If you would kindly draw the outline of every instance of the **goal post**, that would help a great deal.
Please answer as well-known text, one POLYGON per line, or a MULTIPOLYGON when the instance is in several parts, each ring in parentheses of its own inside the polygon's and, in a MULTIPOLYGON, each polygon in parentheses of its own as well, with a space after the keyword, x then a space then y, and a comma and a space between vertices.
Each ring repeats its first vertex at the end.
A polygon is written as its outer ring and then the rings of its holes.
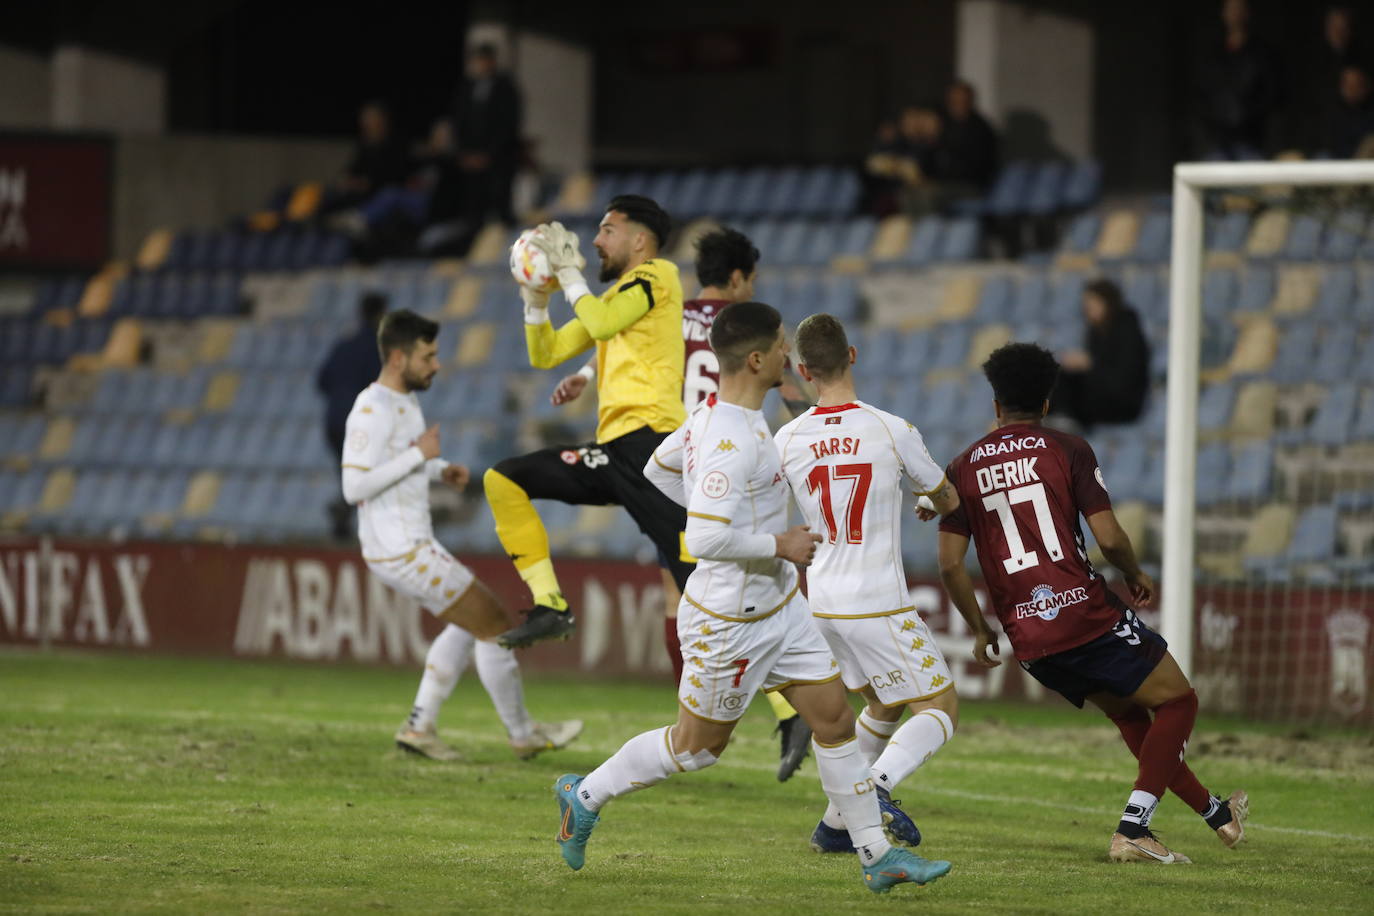
POLYGON ((1160 606, 1162 631, 1183 671, 1192 677, 1195 624, 1195 557, 1197 512, 1196 471, 1198 455, 1198 415, 1202 327, 1202 292, 1204 249, 1204 191, 1215 188, 1244 189, 1273 185, 1288 186, 1374 185, 1374 161, 1306 161, 1302 162, 1182 163, 1175 165, 1173 185, 1165 438, 1164 503, 1160 606))

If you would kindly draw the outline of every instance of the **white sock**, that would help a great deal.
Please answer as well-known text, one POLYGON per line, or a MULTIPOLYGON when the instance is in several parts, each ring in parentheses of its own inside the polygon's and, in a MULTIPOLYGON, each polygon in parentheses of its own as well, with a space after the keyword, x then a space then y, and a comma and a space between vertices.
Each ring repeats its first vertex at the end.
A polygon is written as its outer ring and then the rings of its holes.
POLYGON ((450 624, 434 639, 427 653, 424 672, 407 725, 411 729, 420 733, 434 730, 440 710, 469 664, 475 638, 465 630, 450 624))
POLYGON ((1148 828, 1153 814, 1160 800, 1156 796, 1142 790, 1134 789, 1131 794, 1120 821, 1138 824, 1143 827, 1148 828))
POLYGON ((836 747, 826 747, 813 740, 812 745, 823 789, 828 798, 841 815, 862 863, 866 865, 874 863, 892 848, 883 834, 877 795, 856 740, 852 739, 836 747))
POLYGON ((924 710, 907 720, 895 733, 882 753, 872 765, 872 774, 876 783, 891 792, 896 786, 933 756, 947 741, 954 731, 953 722, 944 711, 932 708, 924 710))
MULTIPOLYGON (((865 762, 871 765, 880 755, 890 739, 899 726, 900 722, 888 722, 873 718, 866 708, 860 712, 855 731, 860 754, 865 762)), ((822 819, 827 826, 837 829, 845 829, 845 824, 842 815, 832 801, 827 807, 822 819)))
POLYGON ((670 745, 671 725, 638 735, 626 742, 619 751, 583 779, 578 793, 582 803, 589 811, 597 812, 610 800, 658 783, 676 773, 700 770, 717 762, 718 758, 706 751, 700 751, 693 754, 675 753, 670 745))
POLYGON ((490 642, 478 641, 475 650, 476 666, 479 677, 512 741, 526 741, 532 736, 532 726, 529 714, 525 707, 520 672, 514 652, 490 642))

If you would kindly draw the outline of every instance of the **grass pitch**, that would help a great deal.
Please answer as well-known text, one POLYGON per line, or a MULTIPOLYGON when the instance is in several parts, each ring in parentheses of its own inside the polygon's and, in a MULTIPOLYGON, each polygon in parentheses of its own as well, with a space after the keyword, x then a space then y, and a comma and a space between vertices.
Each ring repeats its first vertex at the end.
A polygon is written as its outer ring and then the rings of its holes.
POLYGON ((1162 802, 1154 826, 1197 864, 1171 868, 1108 865, 1106 846, 1133 777, 1134 765, 1106 720, 1069 708, 965 702, 959 735, 897 793, 927 836, 921 853, 954 862, 950 876, 924 889, 905 886, 880 899, 863 889, 853 858, 812 854, 806 843, 823 803, 812 762, 786 785, 773 778, 776 748, 766 703, 754 703, 721 765, 615 802, 604 811, 582 873, 569 872, 557 855, 552 781, 564 771, 587 772, 636 732, 668 722, 675 709, 668 687, 529 677, 528 704, 538 718, 582 717, 588 728, 575 748, 522 764, 510 755, 494 713, 471 672, 458 687, 441 720, 443 734, 468 754, 464 764, 437 764, 394 751, 390 738, 413 696, 417 673, 377 669, 6 651, 0 662, 0 912, 195 912, 376 911, 494 913, 818 913, 920 909, 924 912, 1034 912, 1369 911, 1374 904, 1374 874, 1367 853, 1374 836, 1374 742, 1368 734, 1304 732, 1203 718, 1190 745, 1190 761, 1206 785, 1220 792, 1245 787, 1253 800, 1249 841, 1238 851, 1225 850, 1200 820, 1172 796, 1162 802))

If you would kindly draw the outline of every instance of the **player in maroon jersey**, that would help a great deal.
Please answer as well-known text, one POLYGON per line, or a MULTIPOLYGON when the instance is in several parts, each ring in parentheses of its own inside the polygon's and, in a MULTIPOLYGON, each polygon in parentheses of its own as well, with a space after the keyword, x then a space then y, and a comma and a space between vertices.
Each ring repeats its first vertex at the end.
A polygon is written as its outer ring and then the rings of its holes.
POLYGON ((1155 584, 1138 564, 1130 540, 1117 522, 1094 451, 1085 440, 1041 425, 1059 369, 1052 354, 1033 343, 1011 343, 993 352, 982 368, 993 389, 997 428, 971 445, 947 467, 947 477, 959 493, 960 506, 940 522, 939 561, 944 587, 975 634, 974 660, 986 667, 997 667, 998 637, 982 616, 964 560, 972 537, 994 609, 1019 663, 1032 676, 1079 707, 1091 701, 1115 723, 1139 764, 1137 780, 1108 851, 1112 861, 1172 864, 1191 861, 1164 846, 1150 831, 1150 818, 1166 787, 1201 815, 1228 848, 1242 841, 1249 798, 1240 790, 1224 801, 1205 790, 1182 759, 1197 714, 1197 696, 1160 636, 1140 621, 1132 609, 1109 589, 1089 561, 1078 517, 1085 518, 1104 555, 1122 574, 1134 604, 1147 608, 1154 599, 1155 584))
MULTIPOLYGON (((716 316, 729 304, 752 300, 760 253, 749 238, 735 229, 723 228, 710 231, 697 240, 695 268, 700 290, 696 298, 683 302, 683 332, 685 349, 683 399, 688 412, 719 389, 720 363, 709 342, 709 333, 716 316)), ((778 780, 785 781, 795 772, 809 751, 811 730, 779 692, 764 693, 777 718, 781 744, 778 780)), ((673 577, 667 573, 667 560, 660 555, 665 599, 664 643, 674 670, 674 683, 681 681, 683 665, 676 620, 680 595, 673 577)), ((550 398, 555 407, 578 398, 595 373, 591 362, 579 372, 561 379, 550 398)), ((794 415, 812 406, 801 383, 788 361, 779 393, 794 415)))

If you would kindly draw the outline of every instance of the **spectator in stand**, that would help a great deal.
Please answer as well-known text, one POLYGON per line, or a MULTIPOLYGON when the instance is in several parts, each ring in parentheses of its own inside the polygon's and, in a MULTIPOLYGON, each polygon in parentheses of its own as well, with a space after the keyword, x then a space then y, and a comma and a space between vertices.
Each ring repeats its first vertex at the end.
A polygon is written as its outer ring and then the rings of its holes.
POLYGON ((940 185, 940 198, 945 202, 960 197, 981 195, 993 181, 998 167, 998 137, 988 121, 976 109, 975 89, 966 81, 956 81, 947 88, 937 141, 931 153, 930 170, 940 185))
POLYGON ((1206 155, 1213 159, 1242 160, 1263 158, 1271 121, 1280 104, 1280 79, 1278 59, 1272 50, 1251 32, 1248 0, 1223 0, 1221 14, 1224 30, 1222 40, 1210 49, 1201 66, 1202 124, 1205 133, 1206 155))
POLYGON ((1305 110, 1310 113, 1312 121, 1308 124, 1310 148, 1317 149, 1328 148, 1330 125, 1343 104, 1340 89, 1343 72, 1349 67, 1357 67, 1369 73, 1367 50, 1358 39, 1352 10, 1346 6, 1333 6, 1327 10, 1324 20, 1324 40, 1317 64, 1310 68, 1305 110))
POLYGON ((1339 102, 1328 123, 1328 149, 1332 157, 1341 159, 1356 158, 1369 158, 1374 152, 1374 145, 1370 142, 1374 135, 1374 100, 1371 96, 1370 77, 1363 68, 1351 65, 1341 71, 1339 85, 1339 102))
POLYGON ((1053 412, 1071 420, 1084 432, 1099 424, 1131 423, 1143 413, 1149 382, 1150 352, 1137 313, 1125 303, 1120 288, 1108 279, 1096 279, 1085 286, 1082 303, 1086 324, 1085 349, 1063 353, 1059 358, 1062 369, 1053 400, 1053 412))
POLYGON ((482 43, 469 53, 467 76, 457 93, 454 124, 457 136, 458 164, 464 179, 464 218, 478 226, 490 217, 508 224, 514 224, 511 202, 512 185, 520 154, 521 101, 519 91, 509 74, 498 71, 495 46, 482 43))
POLYGON ((932 108, 910 105, 903 109, 895 126, 889 123, 880 126, 877 142, 867 161, 868 174, 882 183, 881 189, 891 195, 890 206, 881 216, 893 212, 899 203, 915 216, 933 209, 935 193, 933 180, 936 150, 941 131, 939 115, 932 108))
MULTIPOLYGON (((317 373, 316 388, 326 398, 325 437, 333 454, 342 458, 347 418, 359 393, 370 385, 379 375, 381 364, 377 334, 380 323, 387 310, 387 298, 373 291, 362 298, 359 309, 360 325, 353 333, 335 343, 317 373)), ((351 541, 353 508, 340 495, 329 509, 335 539, 351 541)))
POLYGON ((880 218, 888 216, 897 211, 902 182, 898 173, 898 134, 896 125, 890 119, 880 122, 875 132, 873 145, 865 160, 865 210, 880 218))
POLYGON ((378 101, 370 101, 362 106, 359 113, 359 138, 352 157, 339 184, 338 192, 332 199, 331 210, 358 206, 385 187, 402 185, 412 170, 411 158, 404 144, 393 135, 390 114, 386 106, 378 101))

